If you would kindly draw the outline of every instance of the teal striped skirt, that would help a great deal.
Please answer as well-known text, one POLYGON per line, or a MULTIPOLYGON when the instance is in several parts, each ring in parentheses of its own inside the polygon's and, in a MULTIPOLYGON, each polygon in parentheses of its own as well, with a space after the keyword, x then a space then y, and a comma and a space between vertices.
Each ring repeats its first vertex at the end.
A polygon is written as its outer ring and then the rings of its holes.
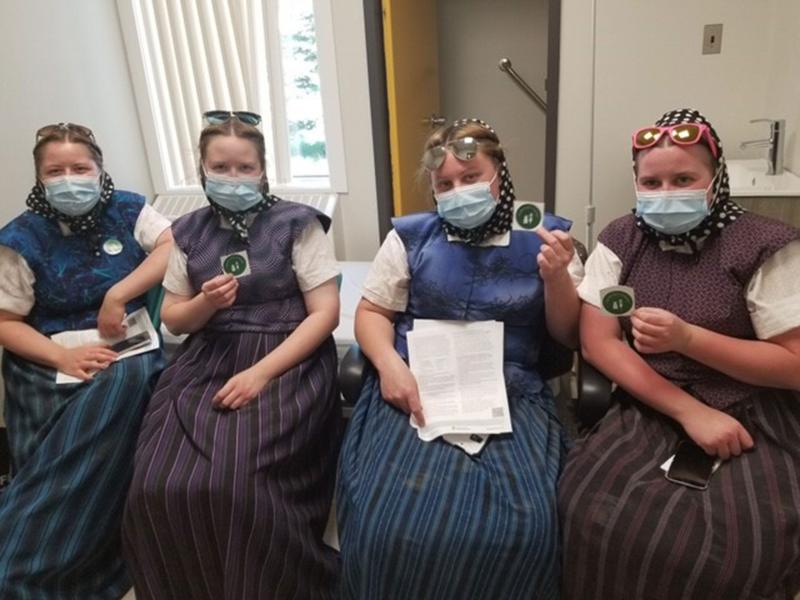
POLYGON ((405 415, 381 399, 378 377, 369 376, 349 425, 341 455, 337 499, 342 565, 342 598, 423 598, 450 599, 558 599, 560 554, 556 502, 556 485, 565 455, 566 439, 555 411, 552 393, 533 373, 506 366, 506 379, 514 433, 493 436, 478 455, 471 456, 440 439, 428 443, 420 441, 405 415))
POLYGON ((5 384, 5 417, 9 434, 13 477, 10 485, 0 493, 0 597, 5 600, 118 599, 131 586, 120 553, 120 520, 133 465, 133 456, 140 422, 163 361, 160 350, 116 362, 96 376, 91 382, 56 386, 54 370, 29 362, 7 351, 2 362, 5 384))

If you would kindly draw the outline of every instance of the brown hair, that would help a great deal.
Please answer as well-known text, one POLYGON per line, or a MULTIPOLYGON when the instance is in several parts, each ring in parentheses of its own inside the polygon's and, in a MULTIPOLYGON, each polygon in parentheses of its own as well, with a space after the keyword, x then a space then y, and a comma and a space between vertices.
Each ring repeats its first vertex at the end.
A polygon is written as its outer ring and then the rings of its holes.
POLYGON ((62 123, 55 125, 51 125, 40 128, 37 133, 37 140, 33 149, 33 155, 37 179, 43 158, 44 148, 48 143, 78 143, 86 146, 93 161, 97 166, 99 171, 103 171, 103 157, 101 149, 97 144, 93 134, 89 128, 71 123, 62 123))
MULTIPOLYGON (((468 137, 472 137, 479 142, 479 150, 501 165, 505 160, 504 150, 496 133, 487 126, 475 121, 458 121, 449 125, 438 128, 427 139, 423 149, 423 153, 432 148, 449 143, 454 140, 468 137)), ((430 184, 429 172, 421 162, 418 172, 419 181, 425 181, 430 184)))
POLYGON ((250 141, 256 149, 263 175, 262 186, 262 192, 266 197, 269 189, 266 174, 266 145, 264 135, 257 127, 244 123, 234 116, 221 124, 209 124, 201 131, 199 142, 200 161, 198 167, 198 172, 202 186, 205 187, 205 175, 203 167, 203 163, 207 156, 207 149, 210 142, 215 136, 232 136, 250 141))

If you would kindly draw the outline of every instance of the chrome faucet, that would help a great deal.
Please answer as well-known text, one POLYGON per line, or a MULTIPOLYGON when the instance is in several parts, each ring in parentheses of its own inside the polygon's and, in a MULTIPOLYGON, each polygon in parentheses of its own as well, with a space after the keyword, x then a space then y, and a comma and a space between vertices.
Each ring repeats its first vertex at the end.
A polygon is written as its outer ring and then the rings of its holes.
POLYGON ((785 119, 774 120, 770 119, 752 119, 749 123, 765 122, 770 124, 770 137, 766 139, 745 141, 740 144, 741 149, 748 147, 769 147, 767 175, 777 175, 783 173, 783 152, 785 128, 785 119))

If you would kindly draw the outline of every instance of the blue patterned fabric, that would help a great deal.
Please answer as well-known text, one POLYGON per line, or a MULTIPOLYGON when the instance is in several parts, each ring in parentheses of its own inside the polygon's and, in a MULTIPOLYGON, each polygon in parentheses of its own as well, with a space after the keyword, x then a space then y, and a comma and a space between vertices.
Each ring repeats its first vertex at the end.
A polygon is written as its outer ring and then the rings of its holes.
MULTIPOLYGON (((424 213, 395 220, 395 228, 406 247, 411 278, 408 308, 396 321, 396 348, 403 357, 407 356, 405 337, 415 318, 504 321, 505 329, 504 370, 514 433, 492 436, 480 454, 471 456, 439 439, 422 443, 408 423, 408 417, 384 401, 374 372, 368 376, 347 431, 341 456, 337 499, 343 573, 343 598, 543 598, 558 598, 560 560, 555 489, 566 447, 566 439, 556 415, 553 396, 535 369, 545 325, 543 288, 536 260, 541 240, 530 232, 512 231, 509 247, 478 247, 448 242, 435 213, 424 213)), ((548 229, 569 230, 570 222, 547 214, 545 224, 548 229)))
MULTIPOLYGON (((94 248, 90 237, 79 235, 64 236, 57 222, 27 210, 0 230, 0 244, 9 247, 24 258, 35 275, 35 305, 25 321, 45 335, 67 330, 83 329, 96 327, 97 312, 108 289, 135 269, 146 256, 133 235, 136 221, 145 203, 144 197, 131 192, 115 191, 109 204, 102 216, 98 231, 102 232, 101 244, 110 238, 122 242, 123 252, 114 256, 94 248)), ((145 304, 143 297, 134 300, 126 306, 129 313, 145 304)))
POLYGON ((132 475, 136 436, 147 402, 163 364, 161 351, 154 351, 113 363, 87 384, 55 385, 53 369, 43 367, 4 352, 3 375, 5 382, 5 418, 8 428, 14 475, 10 485, 0 493, 0 599, 6 600, 116 600, 131 586, 120 551, 120 526, 126 491, 132 475))

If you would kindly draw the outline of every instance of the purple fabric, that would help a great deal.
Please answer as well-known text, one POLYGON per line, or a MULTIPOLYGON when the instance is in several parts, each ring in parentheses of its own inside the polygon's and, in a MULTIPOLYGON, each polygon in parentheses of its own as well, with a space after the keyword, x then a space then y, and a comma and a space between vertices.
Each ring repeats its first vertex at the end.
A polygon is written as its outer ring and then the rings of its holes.
MULTIPOLYGON (((708 239, 701 252, 693 256, 660 249, 657 242, 646 236, 637 228, 631 215, 616 220, 603 231, 598 239, 619 257, 623 266, 619 284, 634 287, 637 306, 662 308, 670 311, 687 321, 725 335, 746 339, 756 339, 745 300, 748 283, 763 263, 779 249, 800 236, 799 231, 785 224, 750 213, 746 213, 725 228, 722 234, 708 239)), ((641 355, 660 374, 680 386, 689 388, 691 394, 716 408, 724 408, 757 394, 758 388, 733 379, 718 371, 677 353, 641 355)), ((630 318, 622 318, 621 324, 631 340, 630 318)))
POLYGON ((177 220, 173 225, 173 234, 177 245, 186 253, 189 278, 195 290, 199 291, 203 282, 223 273, 220 258, 233 252, 247 251, 252 274, 239 279, 240 285, 236 301, 230 309, 218 312, 206 325, 206 329, 221 331, 253 331, 274 333, 291 331, 306 317, 306 311, 292 266, 292 250, 294 241, 314 218, 318 218, 326 230, 330 221, 326 216, 307 206, 280 200, 268 210, 257 214, 249 229, 249 244, 240 241, 233 230, 220 229, 218 216, 208 207, 193 212, 177 220))
MULTIPOLYGON (((210 400, 229 378, 253 365, 283 342, 306 313, 291 267, 291 246, 305 223, 316 216, 315 210, 279 203, 256 218, 248 250, 254 274, 241 278, 238 300, 232 309, 220 311, 207 328, 189 338, 160 380, 145 417, 138 444, 134 476, 124 519, 125 548, 139 599, 185 599, 334 598, 338 573, 337 554, 321 542, 331 500, 341 429, 338 395, 335 387, 336 353, 330 337, 309 357, 270 382, 257 398, 237 411, 216 410, 210 400)), ((205 209, 174 225, 177 242, 188 251, 190 276, 195 285, 219 273, 219 254, 230 251, 231 232, 212 225, 217 218, 205 209)))

